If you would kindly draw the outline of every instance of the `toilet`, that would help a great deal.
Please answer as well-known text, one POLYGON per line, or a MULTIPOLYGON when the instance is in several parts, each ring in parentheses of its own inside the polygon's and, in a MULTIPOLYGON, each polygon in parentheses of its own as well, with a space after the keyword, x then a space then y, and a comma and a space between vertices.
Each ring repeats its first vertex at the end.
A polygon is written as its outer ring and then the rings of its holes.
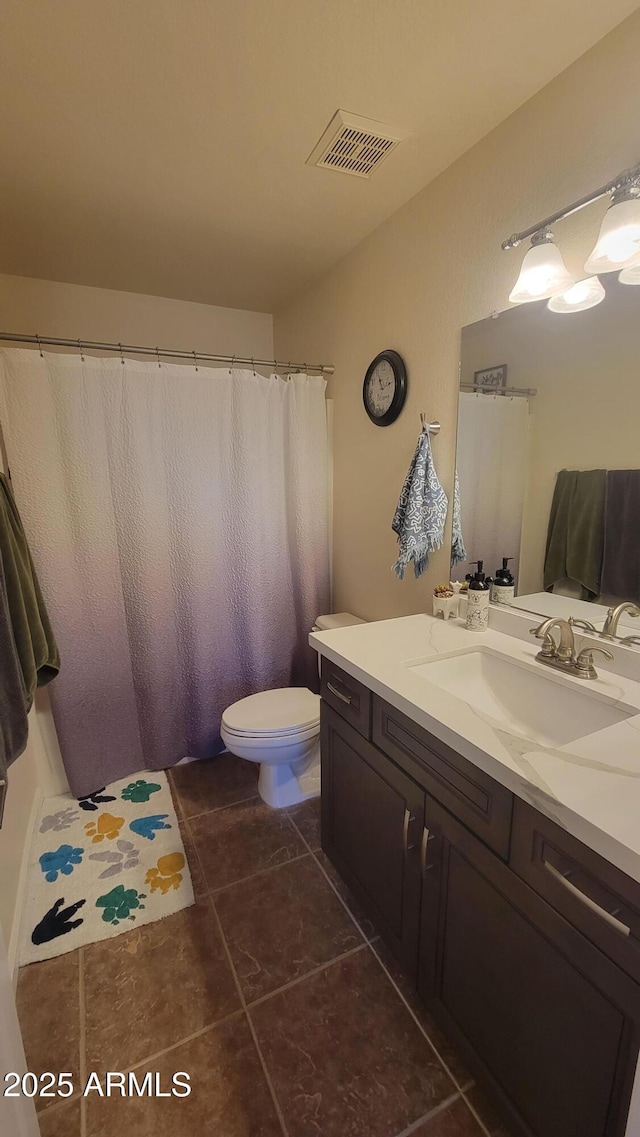
MULTIPOLYGON (((320 697, 305 687, 287 687, 259 692, 235 702, 224 711, 221 724, 221 736, 229 752, 237 756, 260 764, 258 787, 260 796, 271 807, 280 809, 320 795, 320 697)), ((313 631, 322 631, 359 624, 364 621, 349 613, 318 616, 313 631)))

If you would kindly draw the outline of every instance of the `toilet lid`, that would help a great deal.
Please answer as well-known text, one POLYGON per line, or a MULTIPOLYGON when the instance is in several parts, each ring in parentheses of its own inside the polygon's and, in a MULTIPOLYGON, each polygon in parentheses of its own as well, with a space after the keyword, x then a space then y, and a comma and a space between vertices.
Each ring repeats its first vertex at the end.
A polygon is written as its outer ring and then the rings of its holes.
POLYGON ((320 716, 320 697, 307 688, 299 687, 291 687, 265 691, 243 698, 226 709, 222 717, 223 726, 236 733, 242 733, 250 735, 264 735, 296 732, 318 725, 320 716))

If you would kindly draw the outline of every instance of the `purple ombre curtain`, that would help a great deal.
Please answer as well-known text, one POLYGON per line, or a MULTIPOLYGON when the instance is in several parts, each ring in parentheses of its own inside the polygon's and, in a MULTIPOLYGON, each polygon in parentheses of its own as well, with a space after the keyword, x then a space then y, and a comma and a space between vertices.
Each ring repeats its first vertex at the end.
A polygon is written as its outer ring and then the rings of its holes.
POLYGON ((225 705, 256 690, 311 681, 316 661, 305 641, 317 614, 328 609, 328 457, 324 379, 297 375, 288 380, 247 371, 128 361, 14 349, 0 351, 0 409, 13 484, 60 649, 62 670, 50 689, 54 717, 71 789, 77 796, 140 770, 168 767, 186 755, 204 757, 220 750, 219 723, 225 705))

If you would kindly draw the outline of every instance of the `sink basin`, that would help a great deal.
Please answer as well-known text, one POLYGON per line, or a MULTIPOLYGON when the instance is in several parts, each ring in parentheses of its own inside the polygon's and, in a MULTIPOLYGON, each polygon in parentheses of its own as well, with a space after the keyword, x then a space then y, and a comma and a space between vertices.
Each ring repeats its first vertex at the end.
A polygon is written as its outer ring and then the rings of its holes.
POLYGON ((637 709, 608 700, 592 690, 583 690, 575 685, 576 681, 558 679, 539 663, 525 664, 487 648, 477 648, 425 662, 406 664, 411 671, 470 705, 489 721, 505 730, 548 746, 559 747, 613 725, 639 713, 637 709))

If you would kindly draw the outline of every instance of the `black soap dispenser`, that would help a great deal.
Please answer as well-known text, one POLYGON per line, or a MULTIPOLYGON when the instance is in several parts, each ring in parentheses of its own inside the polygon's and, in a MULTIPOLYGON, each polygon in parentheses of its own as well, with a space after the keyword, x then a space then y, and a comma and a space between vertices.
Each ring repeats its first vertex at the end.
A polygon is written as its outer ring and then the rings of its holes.
POLYGON ((491 586, 491 601, 497 604, 511 604, 515 595, 515 580, 508 567, 509 562, 514 557, 502 557, 502 568, 497 570, 494 581, 491 586))
POLYGON ((476 561, 477 571, 470 579, 468 589, 467 612, 466 626, 468 630, 485 631, 488 626, 488 617, 490 594, 490 584, 485 577, 483 570, 483 560, 476 561))

